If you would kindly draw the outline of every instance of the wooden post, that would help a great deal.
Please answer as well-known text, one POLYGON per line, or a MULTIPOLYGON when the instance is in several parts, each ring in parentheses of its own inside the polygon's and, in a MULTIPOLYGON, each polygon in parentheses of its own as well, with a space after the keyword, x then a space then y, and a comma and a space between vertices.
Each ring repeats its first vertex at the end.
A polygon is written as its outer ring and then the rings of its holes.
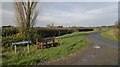
POLYGON ((41 49, 43 49, 43 43, 39 43, 41 44, 41 49))
POLYGON ((16 52, 16 44, 15 46, 15 54, 16 52))
POLYGON ((29 44, 27 45, 28 47, 28 54, 29 52, 29 44))
POLYGON ((38 47, 38 36, 36 31, 36 46, 38 49, 37 45, 38 47))

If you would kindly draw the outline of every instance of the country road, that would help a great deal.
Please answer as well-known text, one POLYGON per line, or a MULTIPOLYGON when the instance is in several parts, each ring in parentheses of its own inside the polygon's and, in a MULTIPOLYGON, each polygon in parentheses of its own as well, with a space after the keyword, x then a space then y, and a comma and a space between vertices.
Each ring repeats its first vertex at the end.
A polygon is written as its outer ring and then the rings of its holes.
POLYGON ((103 37, 100 36, 100 32, 95 32, 87 36, 87 40, 88 38, 92 43, 92 45, 87 49, 84 51, 86 52, 84 56, 83 55, 83 59, 82 57, 79 61, 78 60, 76 64, 80 65, 84 64, 82 65, 114 65, 118 64, 118 42, 114 42, 103 38, 103 37))
POLYGON ((85 48, 81 50, 77 53, 68 57, 69 58, 59 60, 55 60, 45 63, 42 64, 45 65, 43 64, 47 65, 45 64, 50 65, 117 65, 118 63, 118 42, 111 41, 103 38, 103 37, 100 36, 100 32, 96 32, 89 34, 86 38, 91 41, 91 45, 90 45, 85 48))

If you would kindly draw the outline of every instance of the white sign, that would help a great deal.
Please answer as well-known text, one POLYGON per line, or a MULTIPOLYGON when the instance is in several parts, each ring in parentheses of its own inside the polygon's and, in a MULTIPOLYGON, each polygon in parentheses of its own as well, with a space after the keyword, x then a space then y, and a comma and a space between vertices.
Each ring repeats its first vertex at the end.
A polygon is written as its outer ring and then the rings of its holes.
POLYGON ((12 45, 19 44, 31 43, 31 41, 24 41, 22 42, 18 42, 12 43, 12 45))

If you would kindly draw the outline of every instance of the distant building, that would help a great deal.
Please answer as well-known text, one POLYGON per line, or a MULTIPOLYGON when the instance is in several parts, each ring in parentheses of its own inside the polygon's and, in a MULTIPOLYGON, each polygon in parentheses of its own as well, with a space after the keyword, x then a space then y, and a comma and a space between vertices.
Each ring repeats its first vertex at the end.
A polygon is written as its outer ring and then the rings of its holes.
POLYGON ((54 23, 50 24, 52 25, 48 24, 47 27, 48 28, 63 28, 63 26, 54 26, 54 23))
POLYGON ((52 23, 52 27, 54 27, 54 23, 52 23))
POLYGON ((50 26, 50 24, 47 25, 48 28, 53 28, 54 26, 53 22, 50 26))

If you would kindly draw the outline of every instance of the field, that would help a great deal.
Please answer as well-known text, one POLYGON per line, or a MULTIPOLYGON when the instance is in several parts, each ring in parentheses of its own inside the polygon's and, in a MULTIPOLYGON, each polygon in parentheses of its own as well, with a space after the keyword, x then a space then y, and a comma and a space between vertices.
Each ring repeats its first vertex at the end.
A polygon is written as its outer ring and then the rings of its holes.
POLYGON ((90 44, 90 42, 85 38, 89 32, 75 32, 75 33, 63 35, 64 36, 56 37, 60 40, 58 41, 62 44, 60 46, 44 49, 37 49, 35 45, 31 45, 30 48, 30 52, 28 55, 27 51, 27 47, 21 47, 17 48, 17 54, 14 53, 14 49, 13 49, 10 47, 6 49, 3 48, 2 53, 2 64, 4 65, 8 64, 6 65, 14 65, 12 64, 18 65, 23 64, 27 65, 31 64, 42 63, 42 62, 54 59, 57 59, 63 57, 67 57, 69 54, 74 53, 79 50, 90 44))
POLYGON ((101 36, 107 39, 114 41, 120 41, 120 40, 118 36, 118 32, 114 29, 110 30, 107 30, 109 31, 103 32, 102 31, 101 36))

